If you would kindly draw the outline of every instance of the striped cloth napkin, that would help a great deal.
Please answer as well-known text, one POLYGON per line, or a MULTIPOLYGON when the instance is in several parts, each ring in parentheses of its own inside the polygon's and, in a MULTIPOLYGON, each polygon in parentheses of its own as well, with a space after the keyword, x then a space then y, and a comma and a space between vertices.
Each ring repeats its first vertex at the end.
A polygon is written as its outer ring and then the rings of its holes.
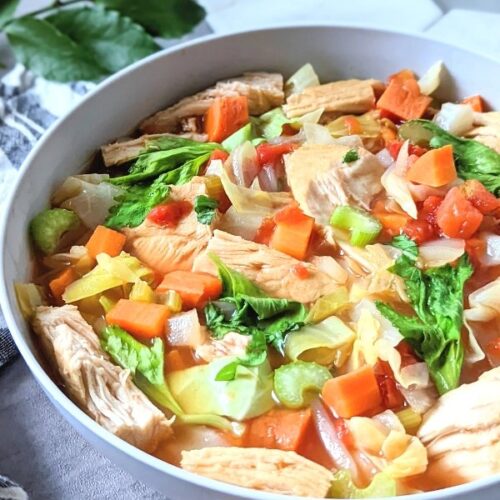
MULTIPOLYGON (((95 86, 91 83, 74 83, 70 85, 48 82, 40 78, 35 78, 20 65, 17 65, 0 80, 0 215, 4 210, 4 202, 15 179, 17 172, 23 161, 45 130, 59 117, 67 113, 74 105, 78 103, 86 92, 95 86)), ((12 359, 17 355, 17 350, 0 311, 0 367, 12 359)))

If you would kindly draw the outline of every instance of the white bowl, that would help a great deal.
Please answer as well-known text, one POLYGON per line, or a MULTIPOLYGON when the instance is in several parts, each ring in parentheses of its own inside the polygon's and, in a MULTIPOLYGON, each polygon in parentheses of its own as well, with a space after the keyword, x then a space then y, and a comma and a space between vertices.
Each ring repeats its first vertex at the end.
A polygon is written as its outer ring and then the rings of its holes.
MULTIPOLYGON (((274 70, 289 75, 305 62, 312 62, 322 81, 353 77, 385 79, 389 74, 407 67, 421 73, 437 60, 443 59, 453 78, 440 96, 452 100, 479 93, 493 106, 500 110, 500 95, 498 91, 499 63, 491 59, 417 35, 342 26, 301 26, 256 31, 219 37, 207 37, 154 55, 126 69, 107 80, 85 98, 71 113, 61 120, 46 133, 24 163, 6 209, 1 236, 0 288, 2 308, 12 335, 29 368, 59 412, 87 439, 105 455, 141 480, 164 492, 171 500, 190 499, 213 500, 291 498, 254 491, 207 479, 182 470, 145 453, 116 437, 98 425, 76 406, 47 375, 40 363, 41 356, 35 347, 30 332, 17 307, 13 282, 30 280, 32 269, 27 230, 30 219, 47 205, 51 192, 66 176, 78 173, 100 145, 130 131, 143 118, 182 97, 204 88, 221 78, 233 76, 249 70, 274 70)), ((500 497, 500 480, 498 476, 454 488, 413 496, 411 500, 423 500, 452 498, 464 500, 472 495, 478 500, 500 497)))

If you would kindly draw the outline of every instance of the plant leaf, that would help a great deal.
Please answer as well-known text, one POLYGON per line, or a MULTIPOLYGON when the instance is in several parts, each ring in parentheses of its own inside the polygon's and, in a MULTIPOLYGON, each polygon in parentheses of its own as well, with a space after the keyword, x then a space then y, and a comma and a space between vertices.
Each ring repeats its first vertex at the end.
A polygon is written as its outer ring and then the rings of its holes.
POLYGON ((75 80, 84 80, 88 81, 97 80, 106 76, 106 71, 99 65, 91 54, 45 20, 28 17, 24 17, 14 21, 6 27, 5 32, 18 61, 34 72, 48 79, 64 82, 75 80))
POLYGON ((129 18, 121 15, 117 12, 106 10, 100 6, 91 8, 87 7, 60 10, 45 19, 52 25, 70 38, 95 58, 101 66, 109 73, 113 73, 140 59, 152 54, 160 48, 151 36, 144 31, 142 27, 135 23, 129 18))
POLYGON ((7 22, 11 20, 16 10, 20 0, 0 0, 0 30, 4 27, 7 22))
POLYGON ((176 38, 190 32, 205 16, 205 10, 195 0, 144 0, 140 2, 136 2, 128 0, 97 0, 97 3, 102 5, 107 8, 116 10, 129 17, 144 27, 148 32, 154 36, 160 36, 164 38, 176 38))

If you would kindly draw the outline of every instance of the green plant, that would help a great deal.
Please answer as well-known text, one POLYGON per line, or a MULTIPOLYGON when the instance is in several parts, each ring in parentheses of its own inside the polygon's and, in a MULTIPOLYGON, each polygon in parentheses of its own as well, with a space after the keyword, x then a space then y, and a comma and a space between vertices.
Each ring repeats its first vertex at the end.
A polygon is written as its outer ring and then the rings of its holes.
POLYGON ((138 60, 155 52, 161 48, 153 37, 170 38, 179 37, 191 31, 205 16, 205 10, 194 0, 99 0, 87 1, 83 0, 55 1, 47 7, 16 18, 14 14, 20 0, 0 0, 0 29, 5 32, 17 60, 35 73, 48 79, 63 82, 78 80, 94 81, 99 80, 138 60))

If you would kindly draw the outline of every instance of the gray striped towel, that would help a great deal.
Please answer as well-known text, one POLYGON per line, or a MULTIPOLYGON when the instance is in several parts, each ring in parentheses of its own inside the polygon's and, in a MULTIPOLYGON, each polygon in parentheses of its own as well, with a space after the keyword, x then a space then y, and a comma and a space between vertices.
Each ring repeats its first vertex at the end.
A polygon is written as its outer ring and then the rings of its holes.
POLYGON ((5 477, 0 475, 0 500, 24 500, 28 499, 27 493, 18 485, 12 481, 5 477))
MULTIPOLYGON (((74 105, 78 103, 86 92, 95 86, 94 84, 78 82, 70 85, 50 82, 34 77, 21 66, 17 65, 0 80, 0 211, 2 215, 5 208, 3 204, 8 194, 18 170, 26 156, 46 129, 59 117, 67 113, 74 105)), ((0 311, 0 367, 17 356, 17 350, 5 323, 3 316, 0 311)), ((3 498, 0 488, 0 499, 3 498)))

